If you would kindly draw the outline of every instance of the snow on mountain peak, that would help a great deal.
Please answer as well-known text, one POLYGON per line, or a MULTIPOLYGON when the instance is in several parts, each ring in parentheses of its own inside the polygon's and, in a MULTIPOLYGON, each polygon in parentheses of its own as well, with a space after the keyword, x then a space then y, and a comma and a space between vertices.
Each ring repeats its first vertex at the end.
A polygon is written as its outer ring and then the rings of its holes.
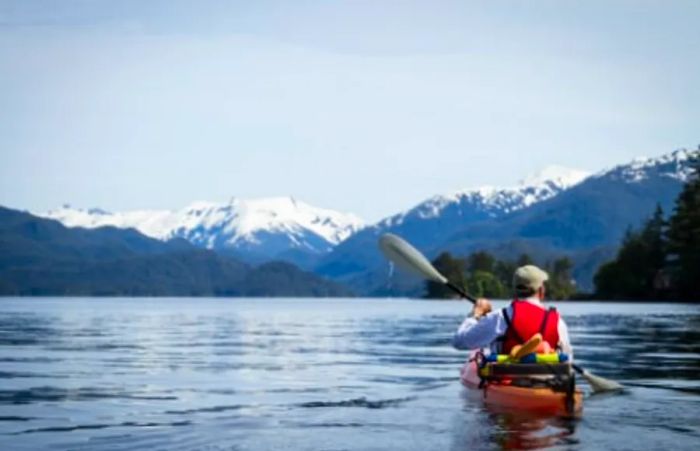
POLYGON ((39 215, 58 220, 67 226, 92 228, 104 226, 114 226, 122 228, 135 228, 146 235, 160 239, 183 237, 195 244, 209 248, 261 244, 258 234, 279 235, 277 242, 285 242, 312 252, 322 252, 339 243, 363 226, 363 221, 356 216, 331 210, 314 207, 290 197, 280 197, 256 199, 242 199, 233 197, 226 203, 197 201, 177 211, 163 210, 141 210, 112 213, 97 209, 76 209, 67 205, 39 215))
POLYGON ((588 172, 581 170, 569 168, 557 165, 550 165, 537 172, 528 176, 519 183, 520 187, 536 186, 548 183, 553 183, 559 187, 566 188, 576 185, 592 174, 588 172))
POLYGON ((248 200, 235 198, 225 205, 211 204, 207 210, 208 214, 213 220, 206 221, 207 226, 214 227, 223 222, 227 224, 226 231, 232 233, 232 244, 244 240, 256 241, 254 234, 261 232, 299 233, 304 228, 322 237, 334 246, 362 226, 363 222, 355 216, 317 207, 298 201, 292 197, 273 197, 248 200))
POLYGON ((380 224, 386 226, 392 226, 400 224, 409 216, 416 216, 421 219, 428 219, 440 216, 446 208, 453 206, 459 209, 467 205, 492 217, 505 213, 513 212, 550 198, 562 191, 576 185, 591 175, 585 171, 567 168, 561 166, 551 165, 522 180, 518 185, 510 187, 498 187, 489 185, 457 191, 447 195, 438 195, 428 199, 411 210, 391 217, 384 220, 380 224))
POLYGON ((655 173, 661 176, 673 178, 685 183, 693 172, 693 170, 689 162, 692 157, 700 154, 700 150, 690 150, 685 148, 681 148, 669 153, 656 157, 638 157, 634 159, 629 163, 615 166, 597 173, 595 177, 602 177, 606 176, 619 179, 627 182, 634 183, 640 182, 648 178, 650 174, 655 173))

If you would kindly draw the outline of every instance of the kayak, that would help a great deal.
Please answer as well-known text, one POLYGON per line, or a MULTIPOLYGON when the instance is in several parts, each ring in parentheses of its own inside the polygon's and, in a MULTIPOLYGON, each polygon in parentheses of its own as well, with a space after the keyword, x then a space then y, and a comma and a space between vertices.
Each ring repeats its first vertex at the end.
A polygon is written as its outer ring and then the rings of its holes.
MULTIPOLYGON (((477 389, 483 391, 483 399, 486 405, 509 411, 518 411, 549 415, 568 416, 576 416, 581 413, 583 405, 583 392, 578 388, 561 390, 544 385, 532 384, 534 386, 519 386, 507 377, 499 378, 484 378, 483 362, 480 375, 478 351, 474 351, 460 371, 460 378, 463 385, 470 389, 477 389)), ((500 363, 503 359, 499 356, 495 360, 493 369, 499 368, 508 370, 515 373, 526 367, 530 368, 534 365, 546 370, 557 368, 566 370, 571 365, 567 363, 552 364, 548 363, 538 363, 530 364, 516 363, 506 364, 500 363)), ((538 380, 536 376, 532 376, 533 380, 538 380)), ((534 358, 534 353, 529 355, 534 358)), ((571 379, 572 384, 576 383, 571 379)))

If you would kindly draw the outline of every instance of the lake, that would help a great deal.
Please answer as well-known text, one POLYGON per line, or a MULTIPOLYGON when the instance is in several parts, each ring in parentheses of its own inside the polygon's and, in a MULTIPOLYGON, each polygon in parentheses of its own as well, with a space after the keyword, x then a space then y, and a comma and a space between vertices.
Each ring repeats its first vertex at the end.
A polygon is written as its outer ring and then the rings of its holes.
MULTIPOLYGON (((577 362, 591 372, 626 384, 625 393, 587 396, 581 419, 541 418, 494 412, 483 405, 479 396, 461 387, 457 376, 466 353, 450 348, 451 336, 471 307, 465 302, 374 299, 179 299, 0 298, 0 448, 4 450, 122 450, 133 449, 168 450, 202 449, 213 450, 444 450, 513 449, 700 449, 700 307, 686 304, 555 303, 569 325, 577 362)), ((578 382, 589 393, 584 380, 578 382)))

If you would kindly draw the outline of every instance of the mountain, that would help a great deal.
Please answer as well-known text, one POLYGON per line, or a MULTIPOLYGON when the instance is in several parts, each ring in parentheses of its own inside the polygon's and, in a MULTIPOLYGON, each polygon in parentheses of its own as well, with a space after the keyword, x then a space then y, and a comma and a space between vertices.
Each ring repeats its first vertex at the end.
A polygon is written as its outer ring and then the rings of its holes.
POLYGON ((317 268, 317 273, 356 285, 353 281, 355 276, 375 267, 385 265, 385 260, 377 250, 376 241, 381 234, 390 232, 400 235, 421 249, 429 249, 461 230, 468 224, 497 219, 547 200, 579 183, 589 175, 587 172, 554 166, 550 166, 520 182, 517 186, 498 188, 489 186, 459 191, 448 195, 438 195, 426 200, 408 211, 394 215, 364 229, 353 235, 334 249, 332 253, 322 259, 317 268))
POLYGON ((44 217, 58 220, 66 226, 92 228, 106 226, 122 228, 133 228, 150 237, 166 240, 178 237, 183 238, 199 247, 215 250, 233 256, 249 263, 257 263, 274 260, 285 260, 307 267, 361 227, 363 222, 355 216, 314 207, 289 197, 249 200, 233 198, 229 203, 196 202, 178 211, 160 210, 144 210, 112 213, 99 209, 75 209, 68 205, 39 215, 44 217))
POLYGON ((611 257, 618 248, 626 230, 631 227, 638 227, 651 216, 658 203, 668 215, 672 210, 675 200, 691 173, 690 158, 692 151, 681 149, 657 158, 642 158, 598 173, 554 197, 531 207, 494 220, 470 224, 441 242, 435 249, 449 249, 456 253, 469 253, 478 249, 490 250, 503 257, 515 257, 525 249, 530 249, 530 254, 541 261, 566 254, 574 259, 574 276, 583 289, 590 289, 592 276, 599 265, 611 257))
POLYGON ((505 187, 501 188, 488 186, 460 191, 447 195, 437 195, 423 202, 406 212, 395 215, 379 222, 374 227, 404 234, 417 244, 424 244, 434 243, 435 239, 461 227, 465 223, 479 220, 497 218, 512 212, 520 210, 550 198, 584 180, 590 174, 586 172, 557 166, 550 166, 527 178, 514 187, 505 187), (415 236, 410 232, 415 229, 415 236))
POLYGON ((389 232, 401 235, 432 257, 445 250, 457 255, 465 255, 478 250, 487 250, 502 258, 514 258, 526 252, 540 262, 566 255, 575 260, 574 276, 582 289, 590 289, 592 276, 599 264, 613 256, 627 227, 638 227, 652 212, 658 202, 668 214, 690 172, 689 157, 692 151, 682 149, 656 158, 641 158, 589 176, 575 171, 560 175, 554 169, 527 180, 517 187, 500 189, 484 188, 464 191, 450 196, 436 196, 401 214, 390 217, 357 233, 339 245, 323 259, 317 268, 318 273, 343 282, 365 293, 385 294, 392 293, 417 293, 421 289, 402 275, 394 279, 392 287, 387 285, 387 263, 377 250, 376 241, 381 234, 389 232))
POLYGON ((379 295, 420 294, 420 284, 400 273, 388 278, 388 264, 377 250, 377 239, 382 233, 391 232, 403 236, 432 258, 444 250, 462 256, 478 250, 487 250, 500 258, 513 259, 526 252, 540 264, 567 255, 574 260, 574 276, 581 289, 590 289, 592 275, 600 264, 614 256, 626 229, 639 226, 659 203, 668 214, 690 171, 688 162, 691 151, 682 149, 656 158, 641 158, 592 175, 585 172, 552 166, 512 187, 483 187, 430 198, 410 209, 363 228, 361 221, 353 216, 313 207, 290 198, 247 200, 234 199, 224 204, 199 202, 178 211, 157 210, 111 213, 98 209, 80 210, 67 207, 44 214, 69 226, 95 227, 110 225, 121 228, 133 228, 149 236, 164 240, 182 238, 198 246, 251 263, 285 260, 347 285, 358 293, 379 295))
POLYGON ((122 229, 108 226, 89 229, 79 227, 67 228, 57 221, 37 217, 27 213, 0 207, 0 295, 115 295, 198 296, 202 295, 243 296, 344 296, 350 294, 347 289, 286 263, 269 263, 255 268, 229 257, 219 255, 212 251, 198 248, 181 238, 164 241, 148 237, 133 229, 122 229))

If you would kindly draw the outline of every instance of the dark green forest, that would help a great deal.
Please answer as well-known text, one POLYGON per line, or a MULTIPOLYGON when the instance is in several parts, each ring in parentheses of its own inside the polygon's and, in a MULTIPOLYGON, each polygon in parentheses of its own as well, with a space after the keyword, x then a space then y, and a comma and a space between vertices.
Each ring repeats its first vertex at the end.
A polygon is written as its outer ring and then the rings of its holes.
MULTIPOLYGON (((477 297, 504 299, 512 297, 512 276, 517 267, 528 264, 536 264, 529 255, 523 254, 515 261, 499 260, 487 252, 479 251, 465 258, 457 258, 446 252, 439 255, 433 262, 434 266, 451 281, 462 287, 469 293, 477 297)), ((571 275, 572 263, 566 256, 540 265, 550 274, 550 279, 547 285, 547 297, 554 299, 569 299, 576 291, 571 275)), ((426 284, 426 298, 438 299, 443 298, 455 298, 454 293, 442 284, 429 281, 426 284)))
POLYGON ((594 281, 596 289, 595 297, 601 299, 628 299, 643 300, 664 299, 700 302, 700 156, 696 155, 692 163, 693 172, 677 199, 672 213, 667 220, 660 206, 639 230, 628 230, 615 259, 601 266, 595 276, 594 281))

